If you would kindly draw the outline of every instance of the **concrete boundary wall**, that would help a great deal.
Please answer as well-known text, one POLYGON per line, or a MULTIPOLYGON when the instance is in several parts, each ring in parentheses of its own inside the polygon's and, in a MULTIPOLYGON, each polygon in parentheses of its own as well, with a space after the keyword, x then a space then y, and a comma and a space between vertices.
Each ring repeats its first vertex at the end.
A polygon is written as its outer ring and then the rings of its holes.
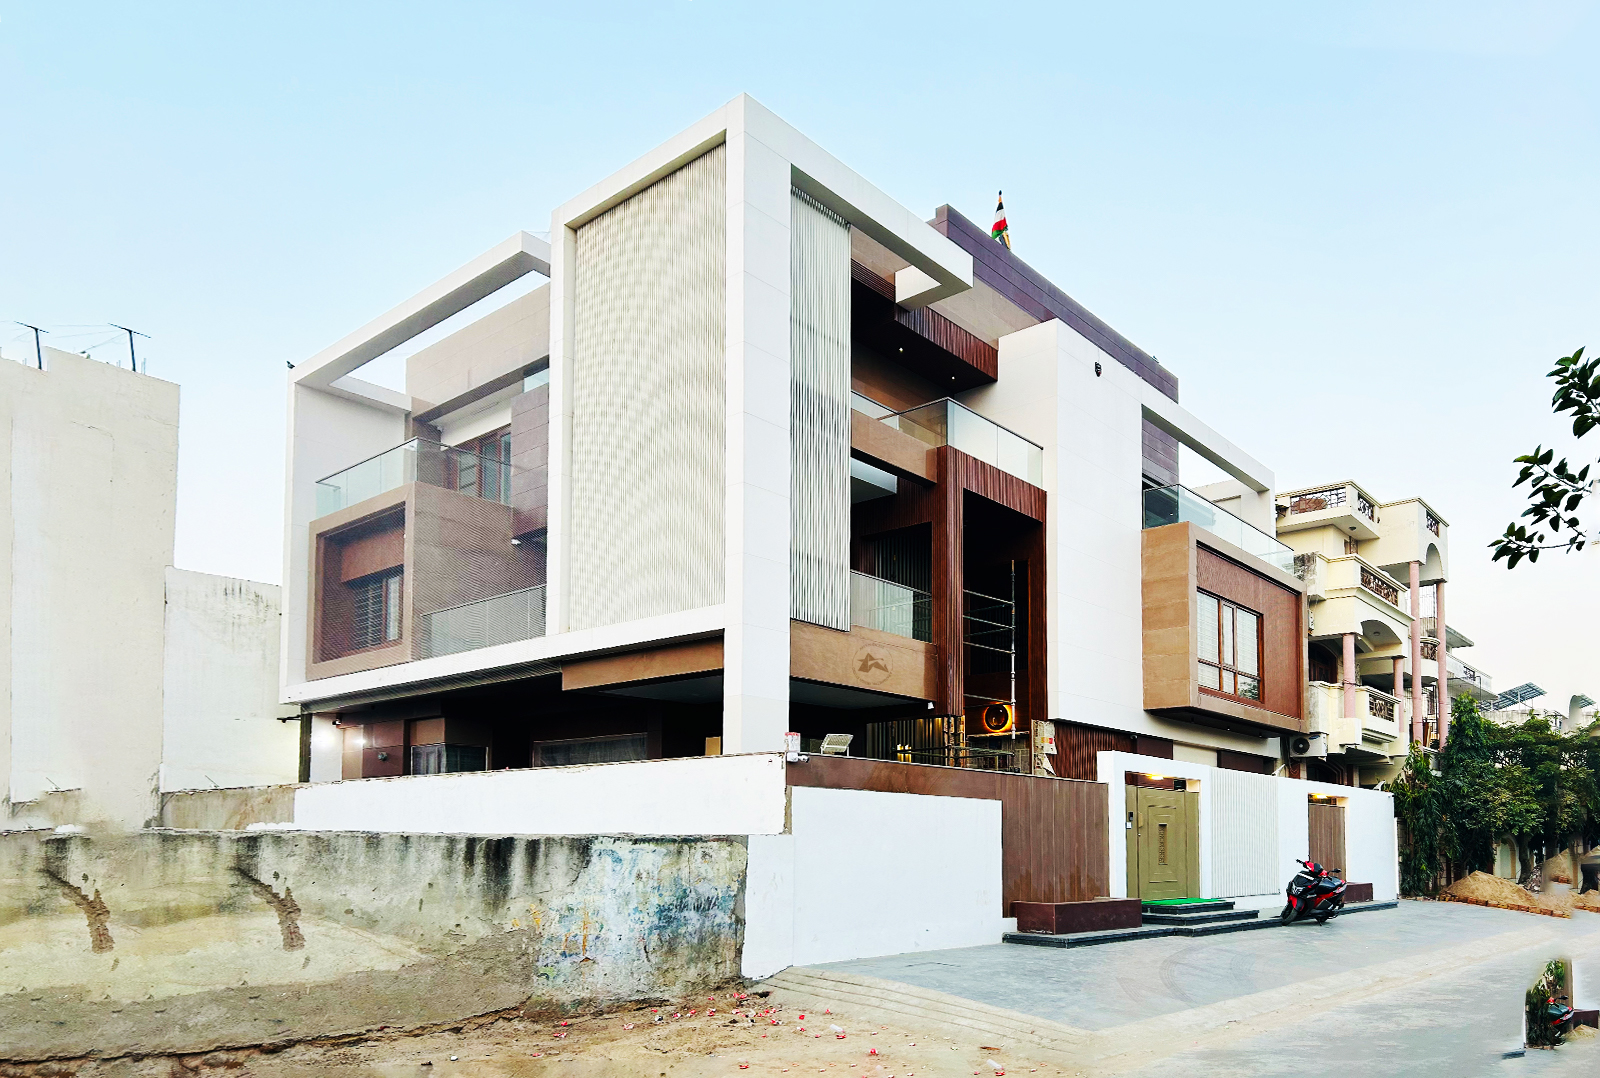
POLYGON ((999 800, 805 787, 793 787, 791 834, 750 836, 745 938, 741 966, 745 977, 764 977, 790 966, 1000 942, 1002 881, 1001 806, 999 800))
POLYGON ((739 976, 747 845, 743 838, 552 837, 546 838, 351 833, 147 831, 112 837, 6 834, 0 842, 0 1059, 178 1053, 450 1022, 520 1006, 558 1010, 608 1000, 670 997, 739 976))
POLYGON ((1128 895, 1126 813, 1122 804, 1127 771, 1200 781, 1200 897, 1262 899, 1257 905, 1268 905, 1299 869, 1294 859, 1309 856, 1309 794, 1338 797, 1345 806, 1347 878, 1354 882, 1373 883, 1375 900, 1391 900, 1398 895, 1397 835, 1391 793, 1275 776, 1250 776, 1202 764, 1119 752, 1098 753, 1098 777, 1111 791, 1110 840, 1111 895, 1128 895), (1276 821, 1262 819, 1275 808, 1276 821))
POLYGON ((641 761, 613 764, 355 780, 299 787, 295 792, 293 826, 302 830, 353 830, 409 834, 634 835, 760 835, 781 833, 786 825, 785 761, 781 753, 641 761))

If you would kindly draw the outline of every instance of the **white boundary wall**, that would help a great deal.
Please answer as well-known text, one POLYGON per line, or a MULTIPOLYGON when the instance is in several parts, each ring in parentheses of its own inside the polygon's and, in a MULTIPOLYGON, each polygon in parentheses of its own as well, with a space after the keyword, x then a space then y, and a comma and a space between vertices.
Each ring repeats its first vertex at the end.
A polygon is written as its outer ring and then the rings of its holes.
POLYGON ((1309 794, 1336 796, 1345 804, 1347 880, 1372 884, 1374 900, 1392 900, 1398 896, 1397 834, 1391 793, 1273 776, 1254 776, 1187 761, 1165 759, 1120 752, 1099 752, 1097 778, 1108 786, 1110 800, 1110 894, 1127 896, 1125 773, 1131 771, 1200 781, 1200 896, 1241 899, 1241 906, 1274 904, 1299 867, 1294 859, 1309 856, 1309 794))
POLYGON ((746 923, 742 971, 748 977, 765 977, 790 966, 999 942, 1003 924, 996 912, 1002 901, 1001 804, 996 800, 797 787, 792 790, 790 834, 751 836, 745 906, 746 923))
POLYGON ((732 756, 697 757, 584 766, 351 780, 302 787, 295 793, 294 828, 305 830, 354 830, 378 832, 555 835, 631 834, 636 835, 765 835, 782 833, 786 821, 785 762, 781 752, 732 756))

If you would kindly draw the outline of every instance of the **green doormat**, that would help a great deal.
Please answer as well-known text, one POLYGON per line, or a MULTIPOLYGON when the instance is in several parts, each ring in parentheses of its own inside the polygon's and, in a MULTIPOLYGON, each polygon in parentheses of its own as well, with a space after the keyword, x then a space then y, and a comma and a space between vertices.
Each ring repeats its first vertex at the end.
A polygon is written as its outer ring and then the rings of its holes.
POLYGON ((1223 900, 1200 898, 1180 898, 1182 899, 1158 900, 1147 900, 1142 904, 1147 905, 1177 905, 1218 902, 1223 900))

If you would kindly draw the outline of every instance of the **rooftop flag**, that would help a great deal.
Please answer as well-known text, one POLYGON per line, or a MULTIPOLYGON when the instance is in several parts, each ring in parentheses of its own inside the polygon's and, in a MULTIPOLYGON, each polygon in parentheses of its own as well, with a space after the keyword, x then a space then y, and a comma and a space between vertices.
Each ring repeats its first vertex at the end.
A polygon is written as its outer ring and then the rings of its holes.
POLYGON ((991 238, 1003 243, 1009 250, 1011 246, 1003 202, 1003 191, 997 195, 997 205, 995 221, 991 231, 991 238))

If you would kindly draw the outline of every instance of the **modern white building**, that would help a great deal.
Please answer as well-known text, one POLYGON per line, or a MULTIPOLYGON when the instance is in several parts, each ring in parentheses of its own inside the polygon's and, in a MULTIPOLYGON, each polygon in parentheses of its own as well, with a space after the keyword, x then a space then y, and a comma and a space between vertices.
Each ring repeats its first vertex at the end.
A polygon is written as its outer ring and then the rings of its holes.
MULTIPOLYGON (((1179 404, 1176 377, 949 206, 923 220, 748 97, 740 97, 554 210, 547 241, 523 231, 303 363, 290 376, 281 698, 314 716, 310 780, 415 777, 433 792, 440 773, 818 750, 827 735, 850 735, 850 755, 918 765, 906 795, 960 793, 974 769, 1076 780, 1100 799, 1090 830, 1114 869, 1088 892, 1181 897, 1236 879, 1270 892, 1292 872, 1276 835, 1305 835, 1312 789, 1277 776, 1295 738, 1308 732, 1305 584, 1275 532, 1273 472, 1179 404), (359 368, 459 314, 465 326, 408 357, 403 392, 364 381, 359 368), (1248 837, 1251 874, 1212 873, 1213 843, 1234 841, 1220 821, 1271 803, 1248 837), (1177 445, 1187 445, 1234 477, 1212 501, 1177 485, 1177 445), (532 273, 548 280, 475 319, 472 308, 532 273), (1195 868, 1167 864, 1167 828, 1191 836, 1195 868)), ((1350 798, 1387 820, 1388 795, 1349 787, 1336 796, 1316 789, 1322 808, 1350 798)), ((386 783, 339 793, 355 820, 386 783)), ((520 828, 547 834, 554 823, 532 809, 520 828)), ((461 826, 444 807, 415 828, 461 826)))
POLYGON ((137 828, 158 817, 160 791, 195 784, 235 785, 295 779, 299 724, 278 722, 275 677, 278 620, 276 587, 172 570, 178 442, 178 386, 58 349, 45 348, 36 356, 0 361, 0 625, 0 770, 5 779, 2 830, 75 823, 137 828), (230 663, 255 651, 253 679, 230 663), (232 719, 233 734, 218 739, 215 723, 232 719), (238 621, 241 600, 251 613, 238 621))

